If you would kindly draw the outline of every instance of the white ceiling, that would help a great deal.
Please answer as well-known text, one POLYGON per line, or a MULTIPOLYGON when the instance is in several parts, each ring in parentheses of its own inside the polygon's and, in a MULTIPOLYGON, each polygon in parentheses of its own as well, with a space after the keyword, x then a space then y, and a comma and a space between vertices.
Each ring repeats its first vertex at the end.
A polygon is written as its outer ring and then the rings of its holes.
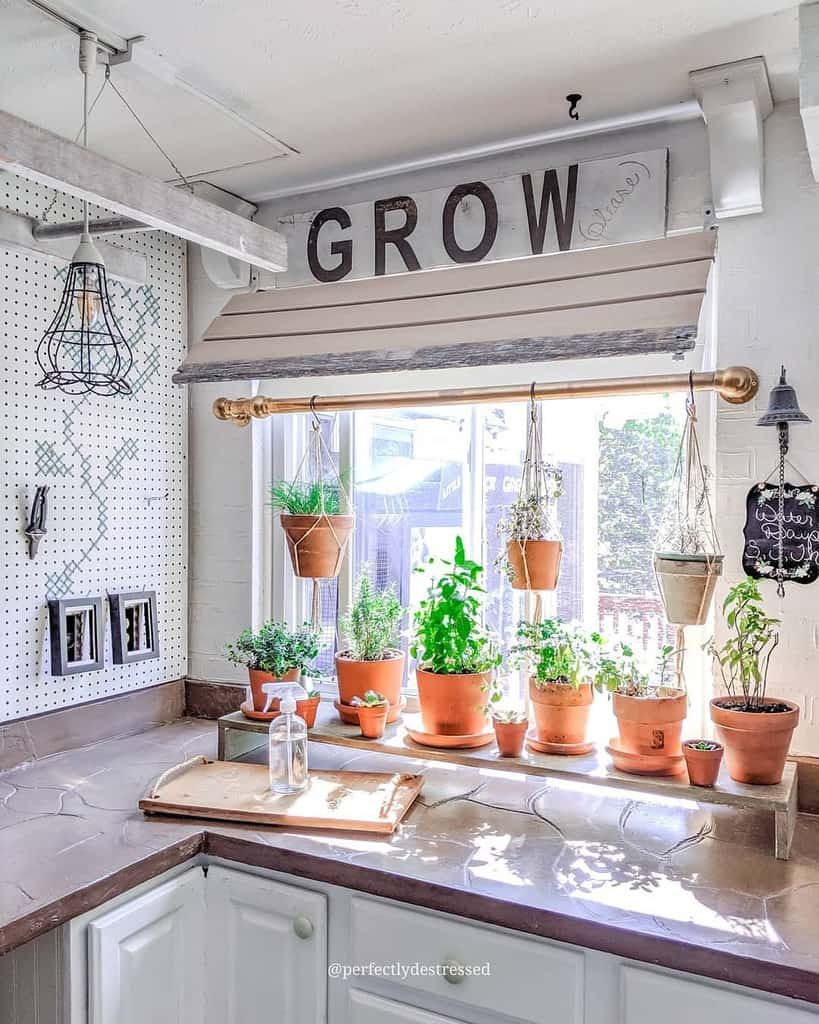
MULTIPOLYGON (((582 92, 581 117, 586 121, 691 99, 687 76, 690 69, 764 54, 777 100, 796 97, 797 10, 778 0, 434 0, 72 0, 87 15, 88 27, 107 28, 121 36, 146 35, 146 47, 160 54, 200 89, 224 98, 247 119, 300 152, 292 154, 181 89, 130 64, 112 71, 122 90, 187 175, 208 173, 209 180, 250 197, 406 160, 568 125, 566 93, 582 92), (218 175, 213 169, 237 168, 218 175)), ((22 0, 0 0, 0 107, 73 138, 79 125, 80 77, 76 67, 76 37, 22 0)), ((91 146, 129 165, 170 180, 174 175, 109 93, 92 116, 91 146)))

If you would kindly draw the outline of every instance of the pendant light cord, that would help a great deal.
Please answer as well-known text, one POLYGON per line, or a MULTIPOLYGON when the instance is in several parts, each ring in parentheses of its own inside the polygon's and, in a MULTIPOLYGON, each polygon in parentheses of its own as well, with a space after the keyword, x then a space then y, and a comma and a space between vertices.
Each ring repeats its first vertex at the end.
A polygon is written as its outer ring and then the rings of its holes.
MULTIPOLYGON (((81 61, 81 68, 83 75, 83 108, 82 141, 83 148, 87 149, 88 145, 88 124, 89 110, 88 97, 89 69, 85 63, 81 61)), ((86 198, 83 202, 83 240, 90 237, 89 222, 89 205, 86 198)))

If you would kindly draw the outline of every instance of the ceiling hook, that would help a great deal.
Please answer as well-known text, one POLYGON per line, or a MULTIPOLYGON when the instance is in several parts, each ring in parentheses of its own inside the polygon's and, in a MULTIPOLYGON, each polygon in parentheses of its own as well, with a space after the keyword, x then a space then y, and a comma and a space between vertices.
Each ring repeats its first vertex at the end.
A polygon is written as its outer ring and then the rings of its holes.
POLYGON ((568 114, 571 119, 579 120, 579 114, 577 107, 582 98, 582 95, 578 93, 571 93, 566 96, 566 102, 570 104, 568 114))

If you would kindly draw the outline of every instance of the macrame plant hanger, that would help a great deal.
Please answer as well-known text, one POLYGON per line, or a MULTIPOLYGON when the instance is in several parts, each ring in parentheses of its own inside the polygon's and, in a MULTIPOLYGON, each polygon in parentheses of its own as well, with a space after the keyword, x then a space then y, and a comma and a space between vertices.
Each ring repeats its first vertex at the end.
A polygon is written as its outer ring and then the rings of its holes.
MULTIPOLYGON (((548 485, 542 447, 542 415, 541 408, 536 399, 535 382, 531 386, 527 409, 527 426, 526 443, 523 467, 518 493, 518 501, 534 496, 538 505, 548 497, 548 485)), ((525 580, 527 595, 527 603, 531 612, 530 620, 534 623, 540 623, 543 615, 543 598, 540 590, 534 590, 535 595, 533 608, 531 602, 533 590, 525 543, 518 538, 513 542, 518 543, 525 580)))
POLYGON ((336 514, 350 515, 352 506, 350 496, 322 435, 321 423, 315 408, 315 395, 310 399, 311 429, 305 450, 294 477, 294 484, 301 480, 318 487, 320 502, 319 512, 314 521, 301 535, 291 542, 291 553, 297 576, 309 576, 307 563, 303 564, 302 552, 316 530, 328 530, 336 546, 335 561, 328 576, 312 577, 312 601, 311 622, 316 627, 320 622, 320 579, 337 577, 345 557, 352 531, 338 529, 333 521, 336 514), (338 513, 327 510, 328 484, 335 489, 338 496, 338 513))
MULTIPOLYGON (((675 505, 678 519, 677 528, 681 532, 692 523, 697 524, 704 510, 707 516, 707 531, 711 543, 705 545, 707 573, 715 571, 718 556, 721 551, 715 520, 709 494, 707 473, 702 458, 697 428, 697 414, 693 383, 693 370, 689 375, 689 390, 685 404, 686 420, 681 437, 674 475, 677 482, 677 493, 675 505)), ((675 672, 679 688, 685 689, 684 669, 685 665, 685 626, 679 624, 676 629, 675 652, 675 672)))

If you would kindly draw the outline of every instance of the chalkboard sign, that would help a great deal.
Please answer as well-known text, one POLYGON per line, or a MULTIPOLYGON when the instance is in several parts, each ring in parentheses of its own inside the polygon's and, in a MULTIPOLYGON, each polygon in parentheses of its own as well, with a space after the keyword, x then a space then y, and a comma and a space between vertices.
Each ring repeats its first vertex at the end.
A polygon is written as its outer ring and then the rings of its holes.
MULTIPOLYGON (((819 486, 809 484, 799 486, 785 483, 784 493, 783 568, 785 581, 811 583, 819 577, 819 486)), ((743 554, 743 568, 746 574, 754 578, 776 578, 779 550, 778 487, 769 483, 753 485, 746 500, 745 544, 743 554)))

